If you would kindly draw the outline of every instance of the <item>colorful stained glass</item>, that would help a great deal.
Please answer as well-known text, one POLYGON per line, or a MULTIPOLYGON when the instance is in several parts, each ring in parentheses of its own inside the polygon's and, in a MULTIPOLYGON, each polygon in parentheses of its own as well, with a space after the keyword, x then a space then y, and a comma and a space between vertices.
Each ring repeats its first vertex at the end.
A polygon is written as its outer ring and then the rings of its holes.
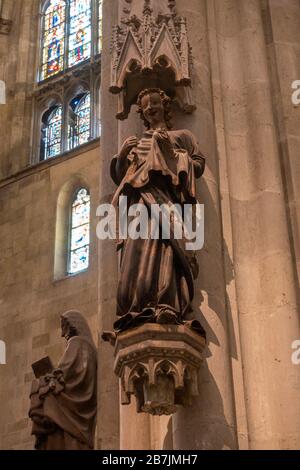
POLYGON ((91 0, 70 0, 70 19, 69 28, 70 28, 68 44, 68 66, 71 67, 91 57, 91 0))
POLYGON ((68 146, 70 150, 85 143, 90 139, 91 129, 91 118, 90 97, 90 93, 86 93, 88 94, 81 95, 72 100, 70 105, 69 116, 69 127, 68 132, 69 136, 68 141, 68 146))
POLYGON ((99 0, 98 5, 98 52, 101 52, 102 50, 102 17, 103 19, 102 12, 102 6, 103 8, 102 2, 103 4, 102 0, 99 0))
POLYGON ((61 153, 62 127, 62 106, 56 106, 51 110, 47 112, 48 115, 44 123, 44 127, 42 130, 41 153, 41 160, 45 160, 49 158, 57 156, 61 153))
POLYGON ((78 272, 82 271, 88 268, 89 262, 89 247, 87 246, 72 252, 71 251, 70 262, 70 274, 74 274, 78 272))
POLYGON ((66 4, 64 0, 50 0, 49 5, 44 14, 43 33, 42 69, 41 74, 41 80, 46 79, 64 70, 64 44, 65 32, 66 4))
POLYGON ((89 244, 89 229, 88 225, 84 225, 73 229, 72 234, 72 242, 71 249, 74 250, 80 248, 89 244))
POLYGON ((69 273, 73 274, 88 268, 89 263, 90 225, 90 196, 88 192, 85 188, 81 188, 76 194, 76 196, 72 205, 71 226, 70 251, 69 262, 69 273))
POLYGON ((73 226, 74 228, 84 224, 89 223, 90 210, 89 205, 89 204, 82 203, 75 206, 73 212, 73 226))

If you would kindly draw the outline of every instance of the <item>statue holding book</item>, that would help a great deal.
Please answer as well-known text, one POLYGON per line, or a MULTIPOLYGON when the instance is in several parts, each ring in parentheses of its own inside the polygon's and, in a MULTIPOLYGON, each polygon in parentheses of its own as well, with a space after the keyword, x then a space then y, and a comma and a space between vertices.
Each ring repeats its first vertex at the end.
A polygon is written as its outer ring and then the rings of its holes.
POLYGON ((96 419, 97 401, 97 353, 88 324, 82 315, 76 311, 68 311, 61 316, 62 335, 67 341, 67 347, 56 369, 48 357, 34 363, 32 367, 36 377, 33 381, 30 397, 31 402, 29 416, 33 421, 32 432, 36 439, 35 448, 41 450, 93 450, 96 419))

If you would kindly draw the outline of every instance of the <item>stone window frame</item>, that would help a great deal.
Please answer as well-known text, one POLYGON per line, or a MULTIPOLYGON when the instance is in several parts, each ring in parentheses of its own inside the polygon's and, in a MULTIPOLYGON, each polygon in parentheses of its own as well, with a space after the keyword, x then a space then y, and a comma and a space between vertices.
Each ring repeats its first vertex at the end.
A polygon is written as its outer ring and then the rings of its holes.
POLYGON ((43 115, 50 107, 56 104, 60 104, 63 106, 62 129, 62 141, 61 152, 58 156, 74 151, 81 147, 76 147, 68 151, 68 109, 70 101, 81 92, 89 92, 91 96, 91 132, 90 141, 98 139, 100 135, 100 75, 101 59, 90 64, 83 65, 75 71, 69 71, 61 77, 57 77, 45 84, 41 85, 36 85, 33 93, 34 107, 34 114, 32 127, 32 149, 30 162, 31 166, 40 162, 41 129, 43 115))
POLYGON ((75 188, 69 201, 68 213, 68 238, 67 242, 68 246, 67 249, 66 272, 66 276, 73 276, 88 271, 90 264, 91 239, 91 233, 89 239, 89 258, 88 267, 76 272, 70 272, 71 256, 72 246, 71 248, 72 232, 73 227, 72 222, 72 214, 73 204, 77 195, 80 189, 84 189, 88 192, 90 203, 90 213, 89 228, 89 232, 91 232, 91 194, 90 190, 87 184, 81 184, 81 185, 77 183, 75 188))
MULTIPOLYGON (((69 273, 70 247, 70 235, 72 228, 72 205, 74 200, 74 196, 78 191, 79 189, 84 188, 89 192, 91 208, 91 214, 92 212, 92 193, 90 185, 84 176, 76 174, 66 181, 58 193, 56 207, 54 259, 54 281, 58 281, 69 278, 88 272, 91 267, 91 258, 90 256, 88 268, 74 273, 69 273)), ((89 249, 91 254, 92 239, 91 234, 91 218, 90 221, 89 227, 90 231, 90 238, 89 249)))
MULTIPOLYGON (((63 105, 62 138, 62 142, 61 153, 54 158, 78 150, 80 145, 68 151, 67 139, 68 135, 67 119, 69 102, 78 94, 78 90, 83 89, 90 92, 91 96, 91 134, 90 141, 97 140, 100 136, 100 93, 101 71, 101 52, 91 56, 91 58, 76 65, 43 81, 38 81, 40 70, 42 47, 43 17, 45 9, 46 9, 50 0, 43 0, 40 2, 38 36, 38 45, 36 53, 35 67, 36 71, 36 79, 31 96, 33 100, 33 113, 31 135, 31 149, 29 161, 30 166, 40 163, 46 160, 40 160, 41 127, 43 114, 52 106, 57 103, 63 105)), ((95 25, 92 29, 94 33, 92 39, 94 51, 98 44, 98 36, 97 32, 98 20, 98 15, 92 15, 92 20, 95 25)), ((93 5, 98 9, 98 0, 93 0, 93 5)))

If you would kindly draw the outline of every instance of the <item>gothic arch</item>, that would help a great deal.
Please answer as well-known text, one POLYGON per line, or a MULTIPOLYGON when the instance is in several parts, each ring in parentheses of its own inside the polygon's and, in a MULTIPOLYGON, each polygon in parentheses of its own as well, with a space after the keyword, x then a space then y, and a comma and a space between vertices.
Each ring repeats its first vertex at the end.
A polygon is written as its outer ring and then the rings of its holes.
POLYGON ((83 175, 75 174, 62 186, 57 197, 56 219, 55 230, 54 264, 54 280, 62 279, 68 275, 68 259, 70 220, 70 209, 74 195, 79 188, 86 188, 90 193, 90 184, 83 175))

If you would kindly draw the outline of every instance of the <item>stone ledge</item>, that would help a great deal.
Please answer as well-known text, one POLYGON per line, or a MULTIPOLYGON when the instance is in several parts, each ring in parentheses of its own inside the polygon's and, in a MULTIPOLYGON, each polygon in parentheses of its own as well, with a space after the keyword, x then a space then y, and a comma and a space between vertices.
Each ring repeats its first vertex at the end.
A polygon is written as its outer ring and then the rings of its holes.
POLYGON ((65 162, 76 157, 78 157, 85 153, 90 151, 98 147, 100 149, 101 138, 98 137, 78 147, 55 157, 45 160, 29 165, 21 170, 0 180, 0 189, 22 179, 31 175, 35 174, 40 171, 41 172, 51 167, 65 162))

